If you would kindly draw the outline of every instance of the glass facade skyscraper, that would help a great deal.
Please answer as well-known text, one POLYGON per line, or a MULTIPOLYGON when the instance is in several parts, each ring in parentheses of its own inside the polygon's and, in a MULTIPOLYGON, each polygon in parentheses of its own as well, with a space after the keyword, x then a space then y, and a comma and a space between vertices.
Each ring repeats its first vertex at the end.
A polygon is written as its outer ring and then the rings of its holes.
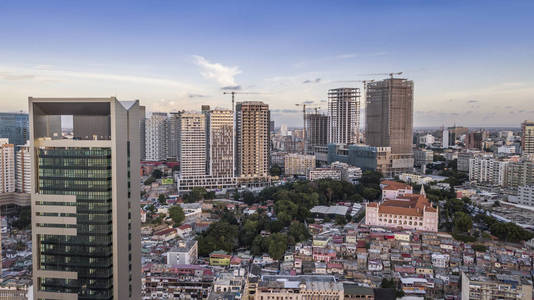
POLYGON ((0 113, 0 138, 8 138, 10 144, 19 145, 24 145, 29 138, 29 119, 28 114, 22 113, 0 113))
POLYGON ((32 202, 33 276, 35 299, 76 299, 83 300, 140 299, 141 287, 139 188, 137 184, 140 180, 138 171, 140 159, 140 130, 144 116, 144 108, 140 106, 138 101, 120 102, 115 98, 73 99, 30 98, 30 150, 33 157, 31 195, 32 202), (61 135, 64 116, 69 116, 72 120, 72 135, 65 136, 61 135))
POLYGON ((76 214, 68 213, 43 213, 44 216, 67 217, 76 217, 76 224, 54 224, 53 227, 76 228, 77 236, 40 235, 40 270, 72 271, 76 270, 77 274, 77 280, 50 278, 43 278, 40 283, 42 291, 77 293, 79 299, 112 299, 113 295, 112 226, 112 210, 111 149, 107 148, 55 148, 53 149, 38 149, 38 168, 39 172, 38 193, 45 195, 73 195, 77 198, 75 203, 56 203, 56 205, 76 206, 76 214))

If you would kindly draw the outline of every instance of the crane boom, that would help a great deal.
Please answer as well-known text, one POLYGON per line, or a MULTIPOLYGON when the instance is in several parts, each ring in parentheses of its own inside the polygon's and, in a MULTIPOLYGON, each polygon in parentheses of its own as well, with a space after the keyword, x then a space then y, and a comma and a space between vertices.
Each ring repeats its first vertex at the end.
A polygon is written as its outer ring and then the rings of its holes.
POLYGON ((262 94, 258 92, 244 92, 236 91, 226 92, 227 91, 223 92, 224 95, 229 94, 233 95, 232 96, 232 111, 234 111, 235 97, 236 94, 262 94))

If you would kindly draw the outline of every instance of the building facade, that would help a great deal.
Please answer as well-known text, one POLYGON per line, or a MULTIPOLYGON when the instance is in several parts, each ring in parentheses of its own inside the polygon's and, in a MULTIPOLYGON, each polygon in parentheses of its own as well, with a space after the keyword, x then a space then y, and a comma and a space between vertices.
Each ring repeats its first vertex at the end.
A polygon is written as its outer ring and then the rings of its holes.
POLYGON ((521 125, 521 144, 522 154, 534 154, 534 121, 527 121, 525 120, 521 125))
POLYGON ((534 186, 532 185, 526 185, 524 186, 519 186, 518 189, 518 195, 517 200, 518 204, 523 205, 530 206, 534 206, 534 186))
POLYGON ((230 110, 211 110, 207 115, 207 146, 206 148, 208 152, 208 173, 214 177, 234 177, 235 172, 234 159, 234 139, 233 112, 230 110))
POLYGON ((391 147, 391 154, 412 154, 413 116, 413 81, 402 79, 391 78, 385 80, 367 83, 366 131, 367 129, 366 141, 368 145, 379 147, 391 147))
MULTIPOLYGON (((392 164, 391 147, 374 147, 366 145, 347 145, 349 146, 341 145, 329 144, 327 158, 329 164, 338 161, 347 163, 351 165, 359 167, 363 170, 371 170, 379 172, 383 174, 383 176, 389 177, 393 175, 392 164)), ((397 173, 402 173, 400 169, 397 173)))
POLYGON ((477 158, 470 159, 469 172, 469 180, 474 182, 486 184, 504 186, 505 182, 508 162, 506 161, 501 161, 490 158, 477 157, 477 158))
POLYGON ((167 157, 170 159, 178 159, 179 155, 179 121, 180 121, 179 117, 180 113, 176 112, 171 112, 168 119, 167 134, 167 157))
POLYGON ((424 149, 416 149, 414 152, 414 165, 419 167, 421 166, 425 166, 433 162, 433 152, 432 150, 424 149))
POLYGON ((506 171, 505 181, 504 185, 508 187, 516 187, 530 185, 534 185, 534 162, 527 160, 522 160, 518 161, 511 161, 507 164, 506 171))
POLYGON ((168 123, 168 118, 167 113, 154 112, 150 118, 146 119, 145 124, 145 159, 148 161, 161 161, 167 159, 168 151, 167 145, 168 123))
POLYGON ((236 105, 236 134, 235 138, 236 148, 236 176, 253 178, 258 177, 267 177, 269 173, 270 161, 270 132, 269 128, 270 122, 270 115, 269 106, 263 102, 255 101, 248 101, 246 102, 238 102, 236 105))
POLYGON ((532 300, 532 283, 527 282, 518 275, 496 274, 495 275, 477 274, 470 274, 463 272, 461 274, 461 299, 483 300, 498 299, 509 299, 532 300))
POLYGON ((337 281, 334 276, 320 275, 305 275, 289 276, 263 275, 258 283, 254 292, 254 299, 259 300, 272 300, 281 299, 304 300, 312 300, 316 299, 329 300, 344 300, 344 293, 343 284, 337 281))
POLYGON ((316 163, 314 155, 291 154, 287 154, 284 160, 285 171, 285 175, 289 176, 298 175, 306 175, 309 170, 315 169, 316 163))
POLYGON ((0 113, 0 138, 8 138, 9 144, 20 145, 24 145, 29 138, 29 121, 28 114, 22 113, 0 113))
POLYGON ((180 178, 187 178, 206 175, 206 163, 207 159, 206 152, 206 127, 205 114, 196 112, 179 112, 178 123, 179 138, 178 149, 179 153, 178 158, 180 162, 180 178))
POLYGON ((373 202, 366 204, 365 224, 372 226, 392 227, 413 230, 437 232, 438 228, 439 213, 437 207, 433 207, 426 197, 423 189, 421 194, 405 194, 397 196, 396 199, 385 199, 380 202, 373 202))
POLYGON ((326 146, 328 142, 328 116, 319 113, 315 113, 306 115, 306 136, 307 134, 306 143, 308 153, 312 152, 315 146, 326 146))
POLYGON ((141 278, 139 188, 140 125, 143 115, 138 101, 121 102, 113 98, 29 98, 30 126, 30 151, 36 159, 32 161, 31 201, 32 209, 32 238, 34 297, 38 299, 140 299, 141 278), (62 115, 73 116, 73 138, 65 138, 60 135, 62 115))
POLYGON ((326 179, 341 180, 342 178, 342 174, 340 169, 328 168, 316 168, 308 171, 307 178, 309 181, 313 181, 322 179, 326 179))
POLYGON ((28 144, 19 147, 16 154, 16 192, 25 193, 30 193, 31 187, 31 155, 30 148, 28 144))
POLYGON ((193 239, 189 240, 180 240, 176 246, 171 249, 166 253, 167 259, 167 265, 183 265, 196 264, 198 257, 198 242, 193 239))
POLYGON ((358 143, 359 139, 360 111, 360 90, 357 88, 339 88, 337 89, 332 89, 328 91, 328 117, 329 121, 328 132, 328 143, 353 144, 358 143))
POLYGON ((8 144, 9 140, 6 138, 1 138, 0 141, 0 193, 4 193, 15 192, 16 188, 15 165, 15 146, 12 144, 8 144))

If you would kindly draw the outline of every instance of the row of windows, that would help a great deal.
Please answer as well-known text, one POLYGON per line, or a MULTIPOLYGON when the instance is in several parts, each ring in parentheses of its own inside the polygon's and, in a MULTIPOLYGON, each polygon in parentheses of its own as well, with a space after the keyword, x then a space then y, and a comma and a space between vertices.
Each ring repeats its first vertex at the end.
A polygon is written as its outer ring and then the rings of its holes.
POLYGON ((86 178, 90 179, 95 178, 100 178, 111 179, 111 169, 74 169, 44 168, 40 168, 39 171, 39 177, 56 177, 79 178, 86 178))
POLYGON ((399 220, 383 219, 381 219, 380 217, 379 222, 384 222, 403 225, 412 225, 417 226, 419 223, 419 226, 423 226, 423 222, 415 222, 403 220, 399 220))

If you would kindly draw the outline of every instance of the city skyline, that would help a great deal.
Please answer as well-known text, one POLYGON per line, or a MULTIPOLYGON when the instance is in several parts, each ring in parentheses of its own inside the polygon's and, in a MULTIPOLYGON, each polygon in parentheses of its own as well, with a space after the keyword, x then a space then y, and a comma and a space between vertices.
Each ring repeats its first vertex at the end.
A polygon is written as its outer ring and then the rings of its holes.
POLYGON ((414 126, 450 126, 455 123, 467 126, 519 126, 520 120, 534 119, 534 110, 530 109, 533 77, 532 42, 527 37, 532 36, 534 23, 529 14, 534 4, 526 1, 503 2, 485 1, 443 3, 418 1, 378 3, 366 1, 300 5, 296 3, 274 3, 258 6, 240 1, 199 6, 190 3, 128 4, 69 3, 60 1, 50 4, 32 3, 30 9, 14 2, 0 3, 0 25, 10 29, 2 33, 3 46, 0 52, 0 111, 26 111, 26 97, 83 96, 116 96, 122 99, 138 99, 147 105, 147 111, 175 111, 197 109, 202 103, 230 109, 231 97, 222 94, 224 88, 239 86, 244 91, 260 92, 264 94, 237 96, 237 101, 263 101, 271 107, 273 120, 278 124, 300 126, 299 110, 293 104, 313 100, 326 112, 327 90, 342 87, 362 88, 361 83, 346 81, 387 78, 382 75, 363 75, 403 71, 402 77, 414 81, 414 126), (47 22, 36 21, 49 15, 47 22))

